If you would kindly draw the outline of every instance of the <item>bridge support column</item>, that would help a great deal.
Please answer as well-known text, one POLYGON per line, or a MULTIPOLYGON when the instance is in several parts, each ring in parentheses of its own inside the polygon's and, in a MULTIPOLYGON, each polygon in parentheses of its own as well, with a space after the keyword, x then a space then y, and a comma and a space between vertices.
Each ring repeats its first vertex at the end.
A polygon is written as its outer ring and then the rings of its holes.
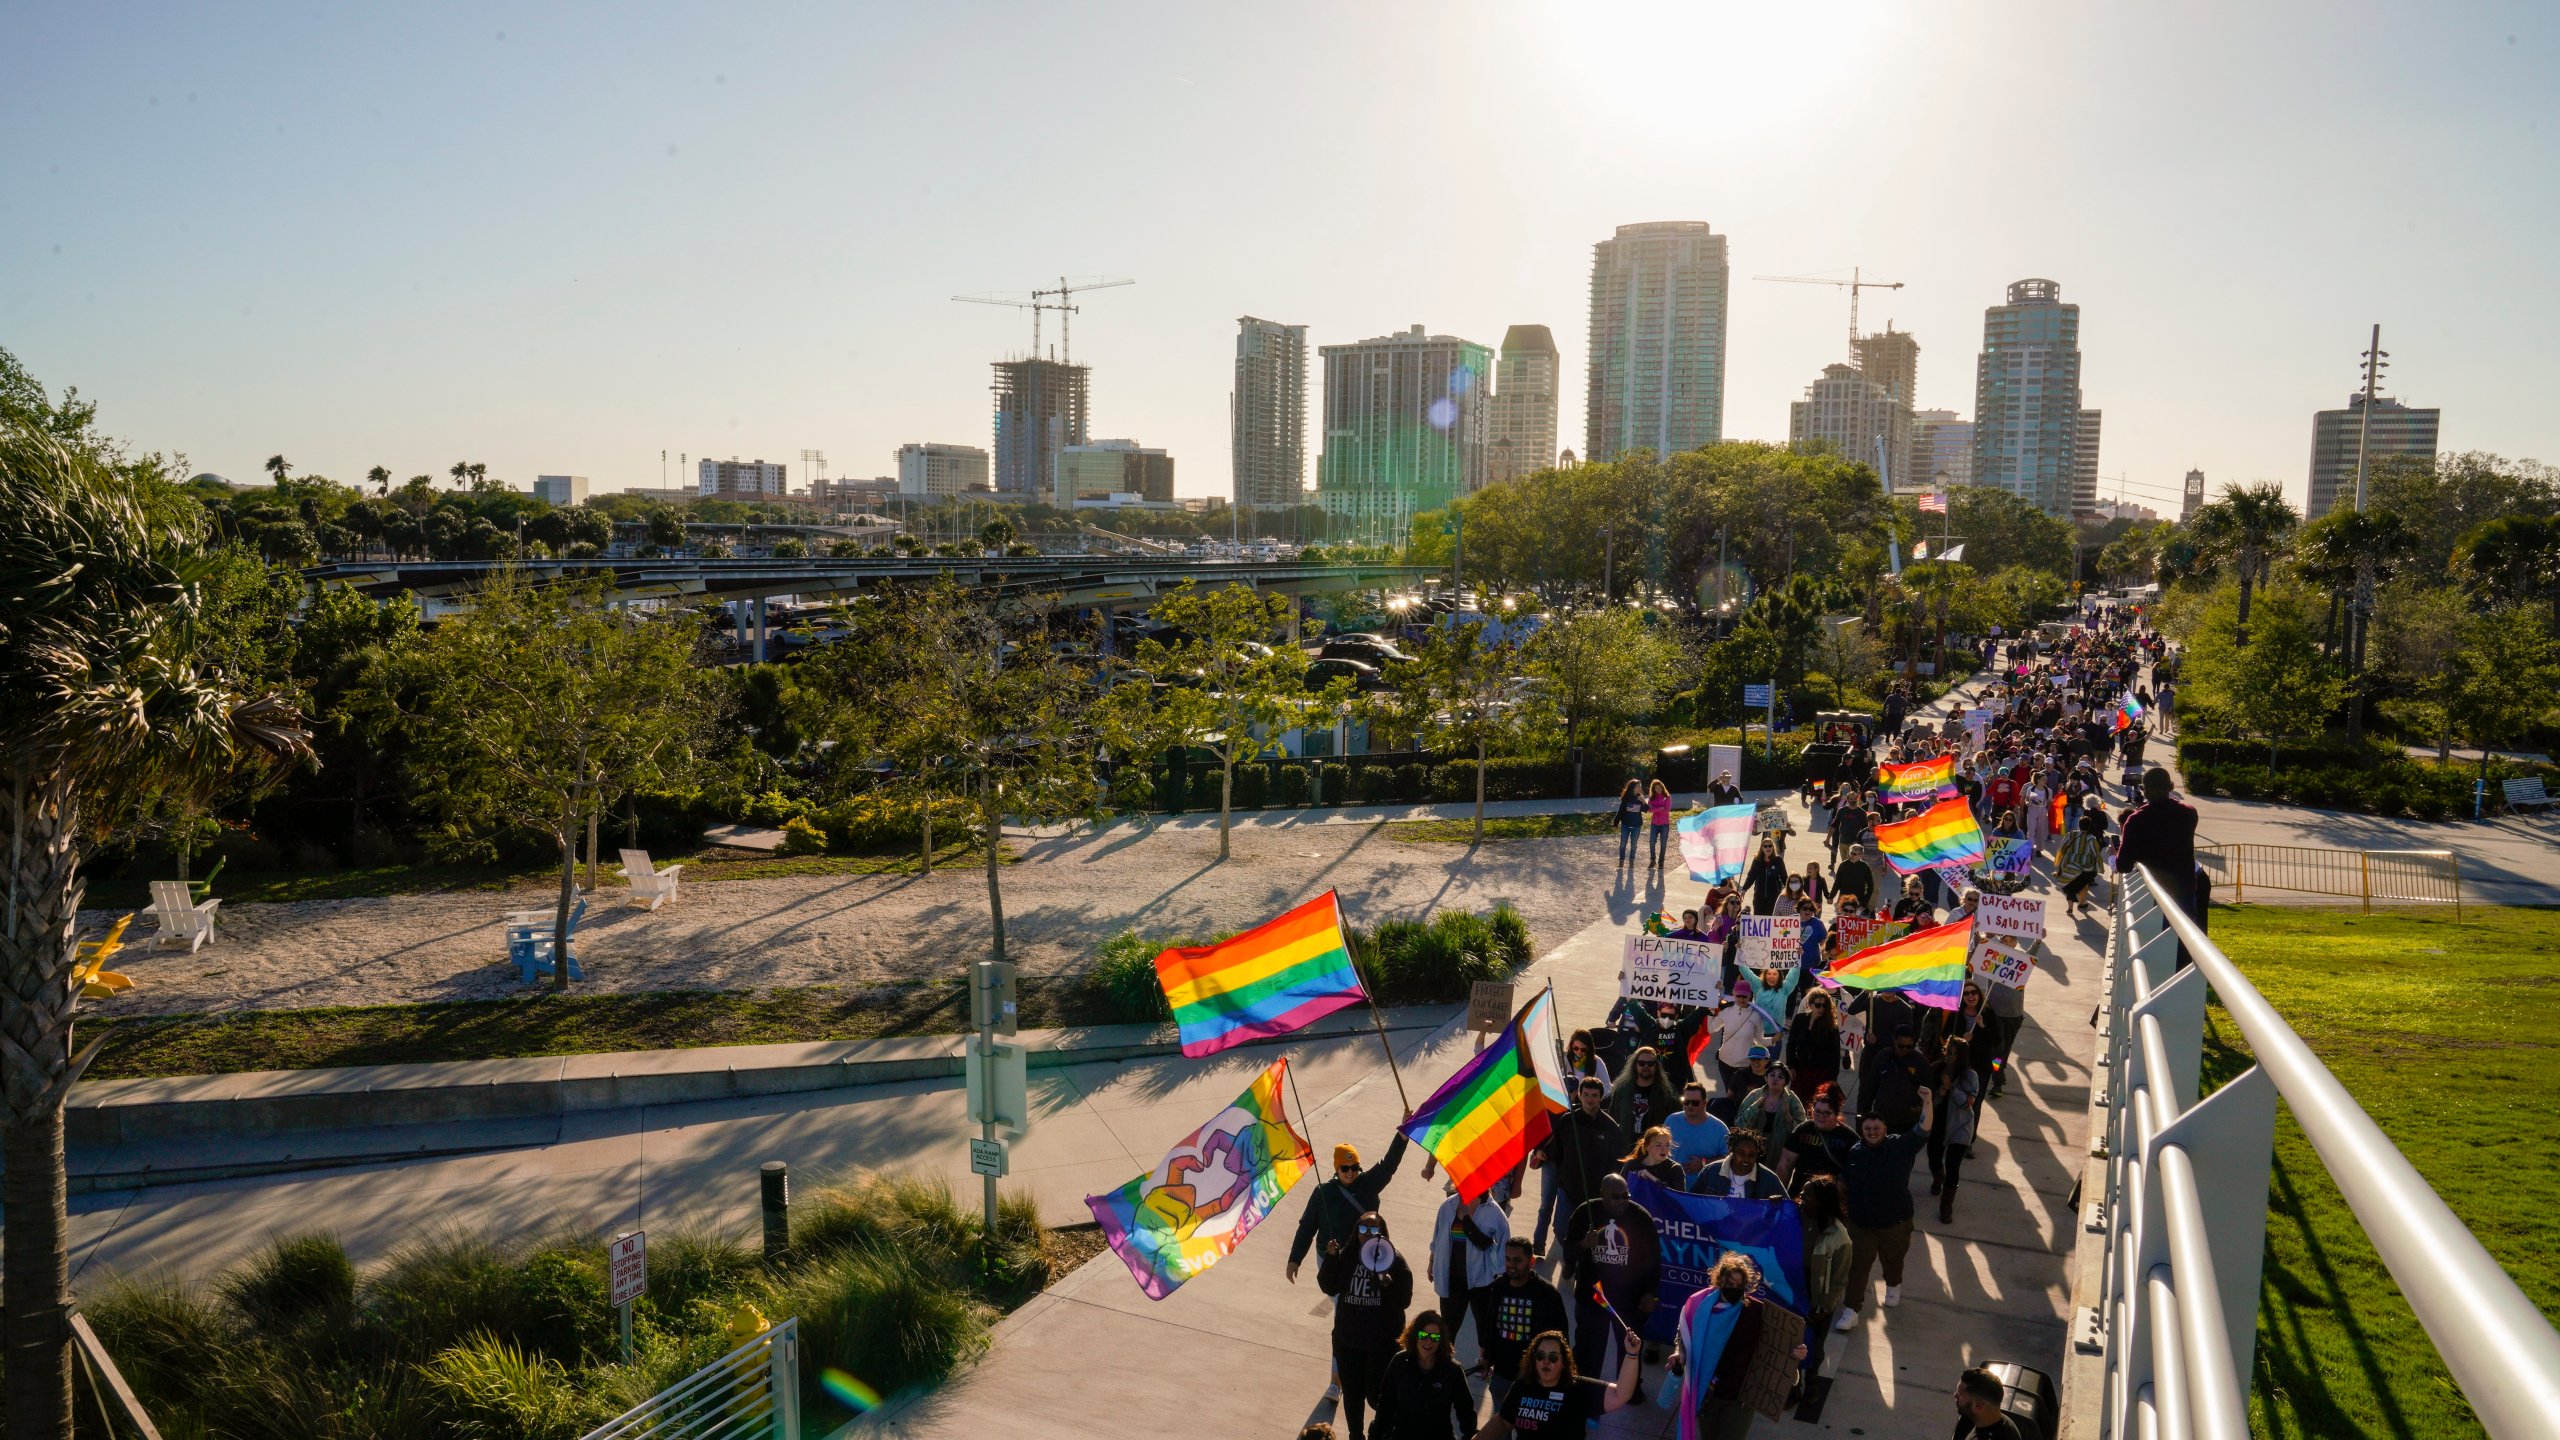
POLYGON ((754 645, 754 659, 760 663, 767 659, 767 611, 768 597, 758 596, 752 602, 753 623, 755 632, 754 645))

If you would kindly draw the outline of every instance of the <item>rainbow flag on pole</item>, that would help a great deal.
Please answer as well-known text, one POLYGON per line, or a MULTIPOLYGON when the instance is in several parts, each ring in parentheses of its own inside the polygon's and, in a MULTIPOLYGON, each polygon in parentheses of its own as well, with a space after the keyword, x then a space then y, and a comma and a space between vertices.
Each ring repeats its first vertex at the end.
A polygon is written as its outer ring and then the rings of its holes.
POLYGON ((1968 970, 1972 928, 1970 919, 1926 929, 1838 960, 1818 979, 1827 986, 1900 991, 1914 1003, 1950 1010, 1957 1009, 1968 970))
POLYGON ((1913 803, 1953 796, 1960 793, 1954 779, 1955 757, 1949 755, 1905 764, 1881 763, 1879 769, 1880 799, 1894 803, 1913 803))
POLYGON ((1940 800, 1920 816, 1875 827, 1878 850, 1898 875, 1908 875, 1935 868, 1963 869, 1979 865, 1987 859, 1985 837, 1967 805, 1960 799, 1940 800))
POLYGON ((1756 806, 1746 802, 1713 808, 1677 819, 1674 829, 1684 862, 1693 880, 1712 883, 1742 875, 1746 867, 1756 806))
POLYGON ((2131 692, 2127 692, 2111 707, 2112 727, 2114 731, 2121 732, 2127 729, 2145 713, 2145 708, 2131 692))
POLYGON ((1195 1059, 1261 1037, 1284 1034, 1367 998, 1349 956, 1336 893, 1330 891, 1260 926, 1212 946, 1167 948, 1154 963, 1178 1025, 1184 1055, 1195 1059))
POLYGON ((1175 1146, 1149 1171, 1107 1194, 1085 1198, 1105 1239, 1151 1299, 1161 1299, 1232 1252, 1315 1165, 1309 1144, 1288 1121, 1280 1096, 1288 1059, 1277 1059, 1229 1106, 1175 1146))
POLYGON ((1466 1204, 1471 1204, 1525 1161, 1527 1153, 1548 1136, 1552 1117, 1568 1108, 1561 1071, 1551 987, 1526 1004, 1498 1037, 1420 1105, 1400 1129, 1440 1161, 1466 1204))

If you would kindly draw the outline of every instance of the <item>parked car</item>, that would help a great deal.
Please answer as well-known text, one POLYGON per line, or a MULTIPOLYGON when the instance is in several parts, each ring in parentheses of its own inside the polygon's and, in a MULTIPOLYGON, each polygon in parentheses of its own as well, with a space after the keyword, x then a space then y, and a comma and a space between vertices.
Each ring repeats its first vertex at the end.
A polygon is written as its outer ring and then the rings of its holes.
POLYGON ((1319 659, 1342 659, 1355 661, 1381 668, 1388 664, 1410 661, 1411 657, 1383 638, 1371 635, 1345 635, 1329 639, 1319 648, 1319 659))
POLYGON ((1366 691, 1386 688, 1383 671, 1377 666, 1362 660, 1338 657, 1323 657, 1310 662, 1305 672, 1305 683, 1311 689, 1320 688, 1338 679, 1348 679, 1357 689, 1366 691))

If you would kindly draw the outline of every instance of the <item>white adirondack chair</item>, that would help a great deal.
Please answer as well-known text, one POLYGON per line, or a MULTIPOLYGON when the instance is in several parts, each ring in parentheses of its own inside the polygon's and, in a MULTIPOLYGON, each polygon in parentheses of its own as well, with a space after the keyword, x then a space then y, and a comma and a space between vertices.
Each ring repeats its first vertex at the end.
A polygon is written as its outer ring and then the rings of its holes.
POLYGON ((660 869, 654 868, 647 851, 624 849, 620 852, 623 873, 630 886, 629 903, 643 905, 652 911, 676 897, 682 863, 660 869))
POLYGON ((181 881, 155 881, 150 886, 153 899, 153 915, 158 927, 154 945, 184 945, 192 955, 213 937, 215 913, 222 901, 212 897, 200 903, 194 902, 187 884, 181 881))

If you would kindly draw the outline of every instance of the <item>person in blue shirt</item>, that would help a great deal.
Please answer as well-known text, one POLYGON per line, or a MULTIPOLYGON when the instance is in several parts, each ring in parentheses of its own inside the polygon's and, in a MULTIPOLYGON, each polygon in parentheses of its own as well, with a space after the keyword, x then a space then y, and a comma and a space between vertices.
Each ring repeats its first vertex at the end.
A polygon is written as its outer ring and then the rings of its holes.
POLYGON ((1728 1126, 1707 1110, 1708 1096, 1703 1084, 1692 1081, 1682 1088, 1680 1109, 1660 1122, 1671 1134, 1673 1145, 1672 1159, 1680 1165, 1685 1174, 1693 1176, 1706 1165, 1724 1156, 1728 1149, 1728 1126))

